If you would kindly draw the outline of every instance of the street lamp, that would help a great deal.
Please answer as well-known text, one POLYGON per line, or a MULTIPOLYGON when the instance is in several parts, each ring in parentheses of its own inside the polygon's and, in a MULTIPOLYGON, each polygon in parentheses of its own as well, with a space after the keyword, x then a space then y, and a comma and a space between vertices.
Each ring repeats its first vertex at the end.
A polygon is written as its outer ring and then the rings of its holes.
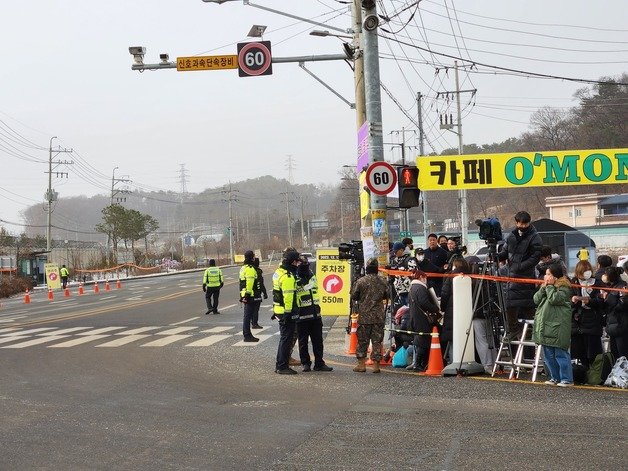
POLYGON ((263 25, 252 25, 252 26, 247 35, 247 37, 257 37, 262 38, 267 26, 263 25))
POLYGON ((313 36, 324 37, 332 36, 333 37, 344 38, 353 39, 353 36, 349 35, 331 33, 327 30, 312 30, 309 34, 313 36))

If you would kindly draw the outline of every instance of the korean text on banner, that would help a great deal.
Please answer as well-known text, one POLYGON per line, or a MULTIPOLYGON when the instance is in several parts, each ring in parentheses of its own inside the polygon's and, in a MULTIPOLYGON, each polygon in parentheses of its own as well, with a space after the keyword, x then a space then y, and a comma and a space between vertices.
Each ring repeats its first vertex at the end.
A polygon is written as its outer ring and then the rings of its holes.
POLYGON ((510 188, 599 184, 628 184, 628 148, 612 149, 553 151, 493 154, 481 154, 419 157, 416 162, 419 172, 418 186, 423 190, 445 190, 499 188, 510 188))
POLYGON ((337 315, 344 316, 349 315, 350 308, 351 270, 350 263, 346 260, 339 260, 338 248, 334 249, 319 249, 316 253, 316 275, 319 290, 321 313, 323 315, 337 315))
POLYGON ((46 282, 49 289, 57 289, 61 288, 61 281, 60 276, 59 269, 58 265, 51 263, 45 263, 44 266, 46 278, 46 282))

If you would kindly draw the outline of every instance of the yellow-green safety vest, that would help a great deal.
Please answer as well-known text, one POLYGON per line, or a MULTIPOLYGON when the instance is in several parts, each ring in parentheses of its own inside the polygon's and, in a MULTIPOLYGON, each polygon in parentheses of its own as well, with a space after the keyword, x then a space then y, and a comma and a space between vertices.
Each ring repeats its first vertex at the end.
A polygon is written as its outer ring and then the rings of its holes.
POLYGON ((295 296, 296 290, 296 279, 292 273, 280 266, 273 274, 273 312, 277 315, 282 315, 288 313, 292 313, 293 309, 297 308, 295 296))
POLYGON ((204 273, 203 284, 210 288, 219 287, 223 282, 223 277, 221 269, 217 267, 208 267, 204 273))
POLYGON ((254 266, 246 264, 241 267, 239 275, 240 287, 240 295, 243 299, 246 295, 253 297, 254 293, 254 288, 256 283, 257 277, 257 272, 254 266))

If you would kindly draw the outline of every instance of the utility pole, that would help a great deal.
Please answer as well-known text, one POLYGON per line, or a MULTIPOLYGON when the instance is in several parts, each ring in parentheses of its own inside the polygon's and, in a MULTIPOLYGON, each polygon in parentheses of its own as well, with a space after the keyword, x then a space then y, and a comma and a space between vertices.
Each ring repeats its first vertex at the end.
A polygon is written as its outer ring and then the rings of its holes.
POLYGON ((344 240, 344 204, 342 198, 340 200, 340 213, 341 233, 341 242, 345 241, 344 240))
MULTIPOLYGON (((417 92, 417 108, 418 114, 419 136, 419 153, 421 157, 425 156, 424 143, 424 134, 422 112, 422 96, 421 92, 417 92)), ((430 231, 428 219, 428 209, 427 196, 426 192, 422 190, 421 193, 422 200, 422 204, 424 236, 425 244, 427 244, 428 235, 430 231)))
MULTIPOLYGON (((52 182, 53 164, 55 164, 55 168, 60 165, 69 165, 73 164, 73 161, 53 161, 53 156, 52 141, 58 137, 54 136, 50 138, 49 151, 49 156, 48 175, 48 188, 46 193, 47 209, 47 228, 46 232, 47 248, 47 252, 51 252, 52 244, 51 232, 52 226, 52 214, 53 210, 52 206, 54 201, 57 201, 58 197, 57 192, 52 190, 52 182)), ((71 153, 73 149, 63 149, 59 148, 55 150, 55 157, 60 153, 71 153)), ((55 172, 56 176, 62 178, 64 177, 68 178, 68 172, 55 172)))
POLYGON ((223 193, 228 193, 228 200, 227 198, 228 206, 228 214, 229 220, 228 225, 229 225, 228 229, 229 243, 230 263, 233 264, 235 263, 234 256, 233 231, 233 221, 232 202, 237 201, 233 196, 233 191, 231 182, 229 182, 229 190, 223 190, 223 193))
POLYGON ((301 216, 300 225, 301 233, 302 247, 305 248, 307 244, 307 240, 305 236, 304 225, 304 197, 300 195, 300 202, 301 216))
POLYGON ((362 11, 361 0, 354 0, 351 6, 352 10, 352 23, 353 35, 352 46, 358 53, 354 55, 354 76, 355 94, 356 128, 358 131, 366 120, 365 92, 364 83, 364 64, 362 52, 360 48, 360 37, 362 30, 362 11))
MULTIPOLYGON (((361 4, 364 10, 364 26, 362 35, 363 41, 365 94, 366 112, 366 119, 369 123, 369 137, 368 141, 369 163, 384 161, 381 98, 381 88, 379 66, 379 57, 377 29, 379 24, 375 0, 362 0, 361 4)), ((377 257, 381 265, 387 264, 389 255, 388 246, 389 239, 386 218, 386 196, 370 194, 370 210, 371 224, 373 228, 373 238, 377 253, 377 257)))
POLYGON ((289 191, 288 185, 286 185, 286 191, 279 194, 286 196, 285 197, 286 208, 287 218, 287 226, 288 244, 290 247, 294 247, 293 243, 292 226, 290 211, 290 204, 292 201, 290 198, 291 193, 289 191))
MULTIPOLYGON (((454 61, 455 79, 456 90, 453 92, 442 92, 437 93, 437 98, 442 95, 446 95, 452 93, 456 94, 457 113, 457 124, 456 122, 457 131, 453 131, 453 124, 451 118, 447 122, 447 115, 445 115, 445 119, 443 124, 443 117, 441 114, 441 129, 449 130, 458 135, 458 155, 463 155, 463 139, 462 128, 461 105, 460 95, 463 93, 470 93, 475 94, 478 89, 460 90, 458 61, 454 61)), ((468 213, 467 192, 465 188, 459 191, 460 220, 461 230, 462 245, 467 245, 468 241, 468 213)))

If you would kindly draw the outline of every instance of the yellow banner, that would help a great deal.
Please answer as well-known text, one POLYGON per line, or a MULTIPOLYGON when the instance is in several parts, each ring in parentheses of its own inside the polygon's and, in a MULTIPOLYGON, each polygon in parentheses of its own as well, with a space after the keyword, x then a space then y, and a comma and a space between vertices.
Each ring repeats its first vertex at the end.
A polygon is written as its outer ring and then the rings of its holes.
POLYGON ((61 288, 61 282, 58 265, 51 263, 45 263, 44 266, 46 278, 47 287, 50 289, 57 289, 61 288))
POLYGON ((490 154, 482 154, 417 157, 417 166, 419 170, 418 187, 422 190, 445 190, 536 187, 541 186, 567 186, 593 184, 628 184, 628 148, 612 149, 554 151, 490 154))
POLYGON ((238 55, 221 55, 219 56, 203 56, 181 57, 177 57, 177 71, 213 70, 236 69, 238 68, 238 55))
POLYGON ((350 263, 346 260, 339 260, 338 253, 338 248, 334 249, 319 249, 316 253, 316 277, 318 282, 321 311, 322 315, 344 316, 349 315, 350 307, 350 288, 351 290, 350 263))

